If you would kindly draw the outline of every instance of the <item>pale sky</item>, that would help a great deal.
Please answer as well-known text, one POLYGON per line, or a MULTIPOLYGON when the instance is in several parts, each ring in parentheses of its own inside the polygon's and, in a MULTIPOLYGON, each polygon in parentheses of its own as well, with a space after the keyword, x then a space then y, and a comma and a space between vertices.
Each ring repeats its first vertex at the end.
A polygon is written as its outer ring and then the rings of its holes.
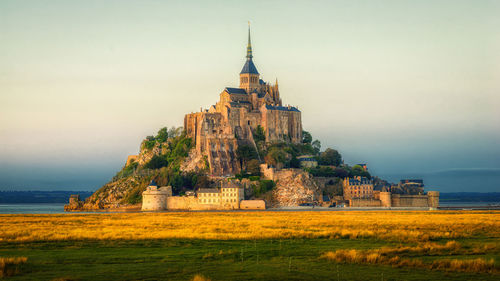
MULTIPOLYGON (((252 24, 252 39, 255 63, 264 81, 274 81, 278 77, 283 103, 298 106, 302 112, 303 126, 326 147, 338 149, 349 164, 364 162, 375 175, 417 175, 455 169, 500 171, 500 1, 351 1, 171 1, 45 1, 1 0, 0 5, 0 189, 96 189, 110 179, 123 165, 128 154, 137 154, 142 139, 165 126, 182 126, 184 114, 214 105, 225 86, 238 86, 238 75, 245 60, 248 19, 252 24)), ((487 191, 500 191, 499 184, 482 187, 487 191)))

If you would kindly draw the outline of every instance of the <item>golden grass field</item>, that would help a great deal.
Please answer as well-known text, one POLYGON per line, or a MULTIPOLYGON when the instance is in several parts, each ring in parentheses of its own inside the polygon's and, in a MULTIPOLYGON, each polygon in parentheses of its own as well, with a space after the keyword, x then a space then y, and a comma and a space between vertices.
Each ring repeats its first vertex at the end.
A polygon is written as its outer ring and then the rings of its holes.
POLYGON ((490 211, 341 211, 333 212, 184 212, 162 213, 114 213, 35 215, 0 215, 0 241, 18 242, 95 239, 101 240, 120 239, 124 240, 184 238, 189 239, 215 239, 219 240, 238 239, 251 240, 255 239, 298 238, 341 238, 345 239, 372 238, 392 241, 411 242, 423 242, 439 239, 454 239, 474 237, 489 237, 498 243, 500 235, 500 212, 490 211))
MULTIPOLYGON (((226 240, 259 243, 268 245, 261 249, 260 255, 269 257, 268 263, 282 259, 281 253, 276 256, 275 250, 264 250, 273 247, 272 239, 282 241, 291 241, 299 239, 324 241, 350 241, 346 247, 342 242, 335 248, 324 248, 314 253, 313 261, 304 257, 296 262, 310 263, 323 262, 340 264, 381 265, 397 268, 412 268, 416 270, 459 272, 484 276, 496 276, 500 274, 500 266, 497 261, 500 256, 500 211, 372 211, 266 212, 179 212, 157 213, 111 213, 31 215, 0 215, 0 243, 6 252, 13 247, 29 248, 40 242, 50 242, 49 249, 77 241, 99 241, 103 243, 115 243, 110 241, 122 241, 126 243, 133 241, 167 241, 171 239, 209 241, 226 240)), ((29 268, 31 259, 34 268, 51 255, 42 255, 44 259, 22 250, 12 250, 11 257, 0 258, 0 276, 12 276, 21 271, 26 262, 29 268)), ((218 252, 205 252, 203 248, 199 249, 202 259, 215 260, 240 253, 222 243, 218 252)), ((209 280, 201 275, 196 275, 195 280, 209 280)), ((290 253, 311 249, 289 249, 290 253)), ((82 254, 82 262, 86 263, 88 257, 82 254)), ((53 272, 63 271, 65 267, 57 268, 53 272)), ((239 260, 231 266, 239 266, 239 260)), ((179 249, 180 256, 185 249, 179 249)))

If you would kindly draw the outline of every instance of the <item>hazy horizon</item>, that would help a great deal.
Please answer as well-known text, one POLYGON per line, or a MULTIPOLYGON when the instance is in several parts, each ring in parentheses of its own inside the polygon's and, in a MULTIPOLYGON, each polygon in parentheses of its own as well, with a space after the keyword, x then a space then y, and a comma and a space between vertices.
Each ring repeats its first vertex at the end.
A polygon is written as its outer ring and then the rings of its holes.
POLYGON ((371 173, 392 180, 408 176, 424 178, 427 186, 443 191, 472 188, 476 191, 500 192, 500 32, 500 1, 296 1, 255 1, 245 9, 238 1, 203 2, 156 1, 1 1, 0 7, 0 190, 58 189, 95 190, 108 181, 123 166, 128 155, 138 153, 141 140, 166 126, 182 126, 184 114, 214 105, 224 87, 237 85, 246 50, 247 20, 251 20, 254 62, 264 80, 273 82, 278 78, 283 103, 297 106, 302 112, 303 127, 322 143, 322 151, 328 146, 339 150, 348 164, 367 163, 371 173), (457 169, 470 172, 446 181, 446 171, 457 169))

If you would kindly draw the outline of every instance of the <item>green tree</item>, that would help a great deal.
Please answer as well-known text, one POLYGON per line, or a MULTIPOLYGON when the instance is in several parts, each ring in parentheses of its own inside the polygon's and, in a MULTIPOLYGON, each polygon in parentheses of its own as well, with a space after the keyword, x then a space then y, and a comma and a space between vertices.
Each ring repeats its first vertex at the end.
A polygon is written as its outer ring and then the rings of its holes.
POLYGON ((154 136, 147 136, 145 140, 143 142, 143 146, 148 150, 152 149, 156 143, 156 140, 154 136))
POLYGON ((311 145, 312 145, 313 149, 314 149, 315 155, 319 154, 321 148, 321 144, 319 140, 314 140, 311 145))
POLYGON ((312 140, 312 137, 310 133, 306 131, 304 131, 302 132, 303 136, 302 142, 307 144, 311 144, 312 140))
POLYGON ((339 152, 336 150, 329 148, 328 148, 323 152, 321 153, 319 157, 319 161, 318 161, 320 165, 329 165, 338 166, 342 163, 342 158, 339 152))
POLYGON ((242 170, 246 171, 248 161, 252 159, 257 159, 258 157, 257 153, 253 147, 248 145, 241 145, 237 147, 236 155, 237 153, 237 158, 240 162, 241 168, 242 170))
POLYGON ((255 142, 261 142, 265 141, 266 137, 265 136, 265 130, 259 124, 256 129, 255 129, 253 133, 253 137, 255 142))
POLYGON ((156 139, 158 142, 162 143, 167 141, 169 135, 168 132, 168 128, 166 127, 164 127, 160 129, 157 134, 156 139))
POLYGON ((172 138, 175 137, 180 136, 183 130, 183 127, 178 127, 172 126, 168 131, 168 136, 172 138))
POLYGON ((369 172, 364 169, 364 168, 359 165, 355 165, 351 168, 350 175, 351 177, 355 176, 359 176, 364 177, 371 178, 371 176, 369 172))
POLYGON ((278 147, 271 147, 268 152, 265 158, 266 162, 267 163, 278 168, 281 168, 286 161, 288 155, 282 148, 278 147))

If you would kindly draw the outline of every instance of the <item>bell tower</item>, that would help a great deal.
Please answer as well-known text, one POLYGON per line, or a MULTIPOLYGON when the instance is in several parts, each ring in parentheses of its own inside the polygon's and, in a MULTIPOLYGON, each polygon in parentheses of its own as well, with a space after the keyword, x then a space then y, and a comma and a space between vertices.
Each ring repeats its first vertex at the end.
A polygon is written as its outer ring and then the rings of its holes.
POLYGON ((253 62, 252 48, 251 44, 250 31, 250 24, 249 22, 248 32, 248 36, 247 53, 246 57, 247 59, 245 64, 240 74, 240 84, 239 88, 245 89, 248 94, 259 87, 259 74, 253 62))

